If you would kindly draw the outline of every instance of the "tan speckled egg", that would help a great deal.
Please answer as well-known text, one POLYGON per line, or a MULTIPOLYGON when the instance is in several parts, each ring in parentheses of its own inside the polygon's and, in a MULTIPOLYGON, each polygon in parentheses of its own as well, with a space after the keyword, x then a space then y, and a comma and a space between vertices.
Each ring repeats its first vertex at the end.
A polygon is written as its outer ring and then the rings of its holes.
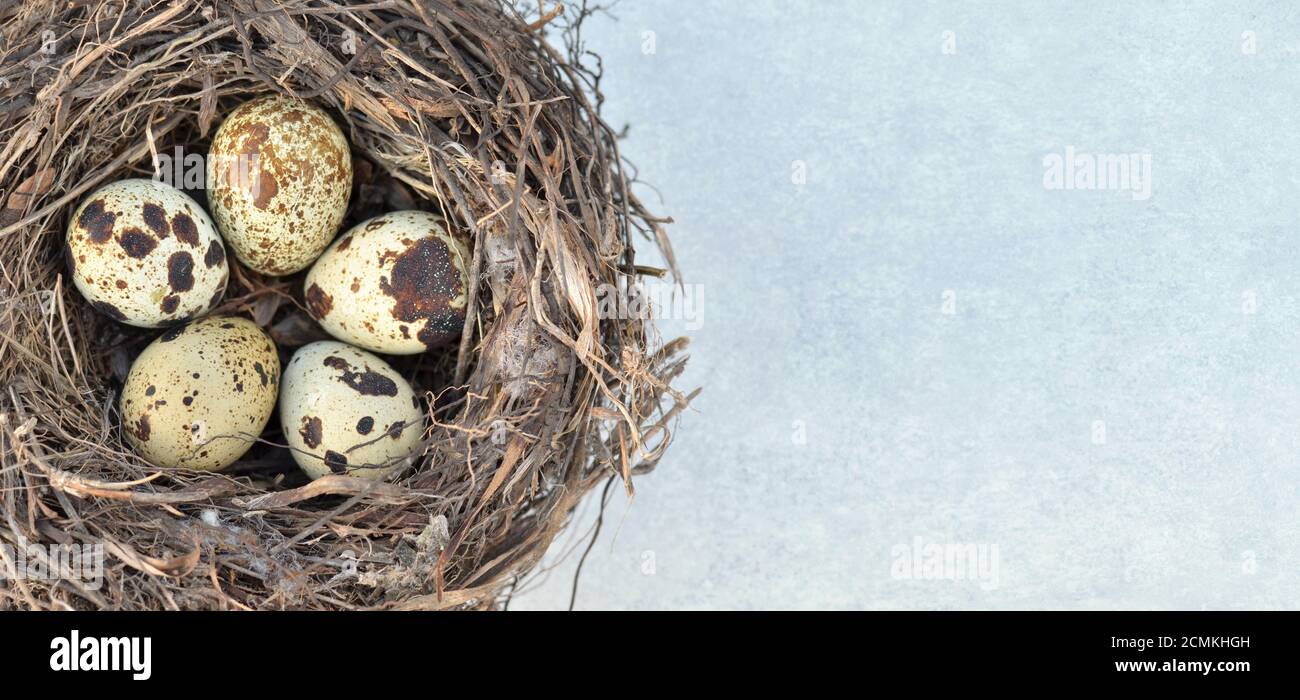
POLYGON ((139 327, 160 327, 205 314, 220 301, 229 277, 225 249, 210 218, 188 195, 168 185, 148 179, 127 179, 103 186, 84 200, 69 220, 66 236, 66 252, 71 275, 76 286, 97 310, 116 320, 139 327))
POLYGON ((304 295, 309 312, 331 336, 373 351, 391 354, 414 354, 450 343, 460 334, 465 321, 470 253, 463 244, 443 228, 437 217, 422 211, 398 211, 378 216, 355 226, 335 242, 314 265, 304 280, 304 295))
POLYGON ((423 435, 425 418, 420 402, 405 379, 381 359, 367 352, 337 341, 319 341, 301 347, 286 365, 280 397, 280 421, 294 459, 311 478, 315 479, 331 473, 377 479, 403 466, 418 448, 423 435))
POLYGON ((231 316, 212 316, 166 331, 136 358, 125 382, 120 404, 124 437, 139 454, 156 466, 211 471, 219 470, 238 460, 261 434, 274 411, 280 380, 280 365, 275 345, 261 329, 248 319, 231 316))
POLYGON ((213 139, 208 158, 208 198, 216 223, 237 258, 251 269, 270 275, 287 275, 309 266, 333 239, 343 219, 350 195, 353 173, 349 146, 341 130, 323 110, 305 102, 272 95, 242 104, 225 119, 213 139))

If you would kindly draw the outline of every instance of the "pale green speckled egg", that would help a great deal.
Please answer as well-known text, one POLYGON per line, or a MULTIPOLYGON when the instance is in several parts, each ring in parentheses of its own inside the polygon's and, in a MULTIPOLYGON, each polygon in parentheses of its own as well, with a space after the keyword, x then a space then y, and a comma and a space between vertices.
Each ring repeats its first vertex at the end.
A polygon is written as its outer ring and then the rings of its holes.
POLYGON ((280 419, 287 443, 297 463, 313 479, 330 474, 343 474, 367 478, 380 478, 405 465, 418 449, 424 432, 425 414, 420 402, 407 381, 387 363, 370 353, 337 341, 319 341, 300 348, 286 365, 280 394, 280 419))

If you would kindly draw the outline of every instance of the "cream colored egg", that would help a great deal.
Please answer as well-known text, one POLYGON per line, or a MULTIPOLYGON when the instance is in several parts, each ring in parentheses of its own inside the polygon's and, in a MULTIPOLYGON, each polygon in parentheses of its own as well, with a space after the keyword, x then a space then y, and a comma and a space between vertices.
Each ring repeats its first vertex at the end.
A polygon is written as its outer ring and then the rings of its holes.
POLYGON ((237 258, 251 269, 270 275, 287 275, 308 267, 321 253, 337 233, 349 202, 353 173, 349 146, 341 130, 323 110, 303 101, 274 96, 248 101, 233 111, 220 126, 211 144, 208 162, 208 199, 217 225, 237 258))
POLYGON ((424 431, 425 413, 407 381, 383 360, 363 350, 335 341, 319 341, 300 348, 286 365, 280 397, 280 420, 294 459, 311 478, 316 479, 331 473, 378 479, 403 466, 419 447, 424 431))
POLYGON ((437 217, 422 211, 398 211, 378 216, 355 226, 331 245, 309 272, 304 281, 304 296, 310 313, 331 336, 373 351, 391 354, 414 354, 450 343, 459 336, 465 321, 470 253, 463 244, 443 228, 437 217))
POLYGON ((97 310, 121 322, 140 327, 158 327, 200 316, 220 302, 228 279, 228 268, 224 246, 210 218, 192 198, 168 185, 148 179, 127 179, 103 186, 84 200, 71 217, 66 234, 66 251, 73 283, 97 310))
POLYGON ((212 316, 166 331, 135 359, 125 383, 120 405, 124 435, 136 452, 157 466, 213 471, 226 467, 240 458, 261 434, 274 411, 280 380, 280 364, 274 343, 256 324, 244 318, 231 316, 212 316))

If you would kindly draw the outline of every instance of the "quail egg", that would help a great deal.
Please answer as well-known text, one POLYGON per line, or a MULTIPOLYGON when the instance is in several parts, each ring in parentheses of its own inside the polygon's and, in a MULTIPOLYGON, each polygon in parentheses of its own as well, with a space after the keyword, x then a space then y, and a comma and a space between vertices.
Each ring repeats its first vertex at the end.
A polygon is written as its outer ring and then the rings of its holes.
POLYGON ((400 211, 377 216, 350 229, 329 247, 304 279, 304 296, 310 314, 334 337, 373 351, 391 354, 415 354, 447 344, 459 335, 465 322, 470 255, 464 244, 445 230, 437 217, 423 211, 400 211))
POLYGON ((74 284, 95 309, 118 321, 140 327, 160 327, 202 315, 219 303, 226 287, 228 271, 225 249, 209 216, 188 195, 168 185, 148 179, 127 179, 103 186, 85 199, 72 215, 66 234, 66 253, 74 284))
POLYGON ((400 467, 419 447, 423 435, 425 416, 420 403, 407 381, 383 360, 367 352, 337 341, 318 341, 299 348, 286 366, 280 396, 280 420, 294 459, 313 480, 332 473, 378 479, 400 467))
POLYGON ((262 432, 274 411, 279 386, 280 364, 274 343, 256 324, 242 317, 213 316, 165 331, 136 358, 125 381, 120 405, 125 438, 138 453, 156 466, 218 471, 239 459, 262 432))
POLYGON ((247 102, 235 109, 221 124, 211 144, 208 163, 209 202, 218 227, 238 259, 253 270, 270 275, 287 275, 305 268, 315 260, 334 237, 344 217, 350 195, 353 172, 349 145, 336 123, 320 108, 299 100, 272 95, 247 102))

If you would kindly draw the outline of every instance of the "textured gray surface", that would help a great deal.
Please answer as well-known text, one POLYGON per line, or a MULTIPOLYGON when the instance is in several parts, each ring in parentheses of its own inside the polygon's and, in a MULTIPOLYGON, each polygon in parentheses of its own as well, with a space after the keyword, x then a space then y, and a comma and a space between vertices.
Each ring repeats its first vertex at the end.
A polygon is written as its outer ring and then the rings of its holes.
MULTIPOLYGON (((1299 170, 1300 12, 1291 4, 913 3, 629 0, 587 26, 588 47, 604 55, 609 116, 633 123, 624 150, 663 195, 679 257, 701 305, 687 385, 706 387, 659 471, 640 481, 634 504, 616 495, 581 581, 577 608, 1298 608, 1300 378, 1299 170), (1068 147, 1096 154, 1150 154, 1152 187, 1146 200, 1124 190, 1047 190, 1044 158, 1068 147), (925 545, 982 547, 984 568, 965 572, 937 559, 925 545)), ((566 607, 576 554, 514 600, 513 609, 566 607)), ((665 337, 683 332, 686 320, 664 323, 665 337)))

